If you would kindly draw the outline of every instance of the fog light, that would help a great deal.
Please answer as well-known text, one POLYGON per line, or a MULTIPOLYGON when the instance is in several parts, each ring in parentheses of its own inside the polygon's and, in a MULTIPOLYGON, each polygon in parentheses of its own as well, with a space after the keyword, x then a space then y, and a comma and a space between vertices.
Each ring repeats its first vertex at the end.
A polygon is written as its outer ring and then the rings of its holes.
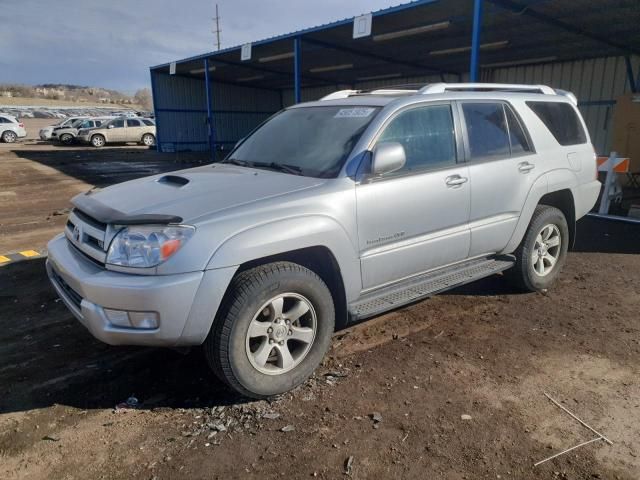
POLYGON ((155 312, 129 312, 129 319, 131 323, 134 328, 147 329, 154 329, 158 327, 158 314, 155 312))
POLYGON ((126 311, 107 309, 105 307, 104 311, 110 323, 116 326, 125 327, 129 328, 132 326, 127 312, 126 311))
POLYGON ((105 308, 104 311, 110 323, 115 326, 128 328, 147 329, 153 329, 158 328, 158 314, 155 312, 130 312, 105 308))

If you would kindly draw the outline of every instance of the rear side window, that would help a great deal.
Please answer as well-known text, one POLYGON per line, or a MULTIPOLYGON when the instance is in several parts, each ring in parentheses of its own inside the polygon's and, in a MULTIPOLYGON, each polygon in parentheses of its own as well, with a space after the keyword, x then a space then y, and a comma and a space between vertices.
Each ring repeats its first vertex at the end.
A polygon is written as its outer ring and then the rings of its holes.
POLYGON ((532 150, 529 140, 520 121, 513 111, 511 107, 504 105, 509 131, 509 135, 511 150, 511 156, 516 156, 525 154, 531 152, 532 150))
POLYGON ((147 119, 143 119, 142 121, 145 125, 149 126, 153 126, 155 125, 152 121, 147 119))
POLYGON ((586 135, 577 114, 572 106, 566 103, 555 102, 528 101, 527 104, 535 114, 539 117, 555 138, 560 145, 566 146, 586 143, 586 135))
POLYGON ((142 126, 141 122, 139 120, 135 119, 128 119, 127 122, 127 126, 130 127, 138 127, 142 126))
POLYGON ((472 160, 493 160, 508 157, 510 154, 510 146, 509 133, 506 121, 503 105, 500 103, 464 103, 462 107, 467 128, 471 157, 472 160))

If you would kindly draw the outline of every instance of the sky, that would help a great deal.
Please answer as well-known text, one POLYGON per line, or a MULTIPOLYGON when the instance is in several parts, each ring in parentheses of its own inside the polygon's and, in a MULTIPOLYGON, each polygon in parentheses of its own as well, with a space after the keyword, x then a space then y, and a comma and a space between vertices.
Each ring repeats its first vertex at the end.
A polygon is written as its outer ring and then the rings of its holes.
MULTIPOLYGON (((132 93, 137 89, 149 86, 149 67, 214 50, 213 19, 217 0, 0 0, 0 83, 19 83, 32 85, 46 83, 63 83, 104 87, 132 93)), ((369 12, 408 1, 399 0, 218 0, 221 30, 221 45, 225 48, 369 12)))

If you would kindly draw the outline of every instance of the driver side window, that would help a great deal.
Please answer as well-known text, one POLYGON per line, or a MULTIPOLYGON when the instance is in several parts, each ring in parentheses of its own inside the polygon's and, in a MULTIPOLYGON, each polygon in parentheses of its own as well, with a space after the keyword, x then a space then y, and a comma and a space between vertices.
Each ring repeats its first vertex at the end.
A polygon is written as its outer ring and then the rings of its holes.
POLYGON ((379 138, 377 143, 388 142, 398 142, 405 148, 406 162, 403 168, 392 173, 395 174, 440 168, 455 165, 457 160, 455 131, 452 111, 450 105, 434 105, 409 109, 401 113, 391 121, 379 138))
POLYGON ((122 119, 117 119, 119 120, 114 120, 111 125, 113 125, 113 128, 123 128, 124 126, 124 120, 122 119))

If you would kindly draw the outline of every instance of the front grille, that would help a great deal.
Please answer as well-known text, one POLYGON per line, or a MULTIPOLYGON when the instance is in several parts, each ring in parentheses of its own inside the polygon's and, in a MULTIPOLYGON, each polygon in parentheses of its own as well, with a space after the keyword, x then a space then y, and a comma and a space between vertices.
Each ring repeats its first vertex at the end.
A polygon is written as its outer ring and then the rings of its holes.
POLYGON ((82 296, 78 293, 64 281, 60 275, 52 268, 51 270, 52 276, 55 281, 58 285, 63 291, 66 295, 69 300, 76 306, 78 310, 82 310, 81 309, 82 296))
POLYGON ((106 258, 106 251, 110 234, 108 225, 95 219, 83 212, 77 209, 73 209, 69 216, 65 229, 65 235, 70 243, 78 250, 95 262, 104 265, 106 258))

